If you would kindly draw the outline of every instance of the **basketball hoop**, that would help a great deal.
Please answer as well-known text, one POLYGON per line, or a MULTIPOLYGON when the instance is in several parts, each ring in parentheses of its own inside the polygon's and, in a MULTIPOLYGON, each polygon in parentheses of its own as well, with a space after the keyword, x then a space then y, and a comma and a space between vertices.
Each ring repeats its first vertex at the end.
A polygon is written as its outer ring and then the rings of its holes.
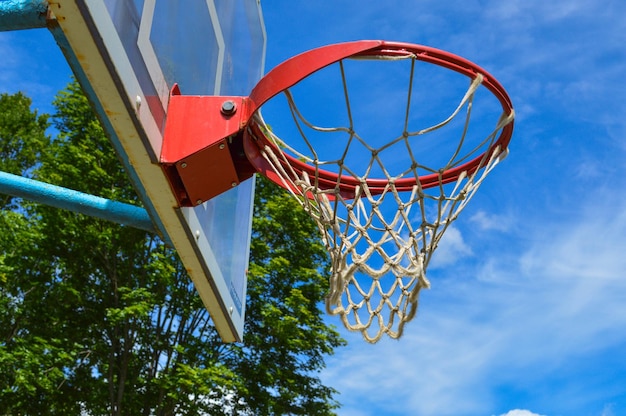
MULTIPOLYGON (((250 164, 259 172, 292 194, 317 224, 331 259, 330 288, 325 306, 330 314, 339 315, 347 329, 361 331, 367 341, 376 343, 384 334, 399 339, 406 323, 415 317, 420 289, 430 287, 425 272, 441 238, 491 171, 505 155, 513 130, 514 111, 506 91, 488 72, 469 61, 450 53, 414 44, 379 41, 360 41, 327 46, 303 53, 277 66, 259 82, 248 97, 234 97, 241 107, 234 121, 231 114, 221 116, 238 127, 218 133, 222 138, 235 136, 243 125, 243 149, 250 164), (381 97, 354 100, 351 74, 370 75, 369 71, 349 70, 348 65, 360 66, 365 62, 375 62, 392 68, 380 80, 405 79, 404 91, 395 115, 396 127, 386 120, 371 124, 376 111, 359 116, 356 111, 361 108, 371 109, 371 104, 381 97), (334 65, 339 81, 335 85, 340 110, 332 112, 329 123, 314 123, 298 101, 302 101, 295 90, 308 79, 334 65), (288 139, 280 136, 274 123, 265 121, 266 111, 275 97, 282 97, 295 126, 288 139), (422 108, 434 107, 435 97, 422 92, 441 93, 447 101, 454 100, 455 104, 438 118, 424 117, 422 108), (459 84, 458 80, 437 84, 442 73, 462 80, 462 91, 448 99, 443 87, 459 84), (390 136, 368 135, 369 127, 363 125, 394 131, 390 136), (396 75, 398 64, 408 70, 405 78, 396 75), (494 114, 474 109, 486 102, 494 114), (425 79, 428 83, 417 93, 417 84, 425 79), (478 135, 470 119, 484 131, 478 135), (425 96, 430 98, 420 102, 418 110, 415 103, 425 96)), ((369 89, 376 90, 377 82, 365 84, 369 89)), ((229 97, 213 97, 222 103, 229 97)), ((307 91, 305 103, 312 101, 307 91)), ((395 86, 390 95, 398 96, 395 86)), ((326 100, 316 106, 326 106, 326 100)))

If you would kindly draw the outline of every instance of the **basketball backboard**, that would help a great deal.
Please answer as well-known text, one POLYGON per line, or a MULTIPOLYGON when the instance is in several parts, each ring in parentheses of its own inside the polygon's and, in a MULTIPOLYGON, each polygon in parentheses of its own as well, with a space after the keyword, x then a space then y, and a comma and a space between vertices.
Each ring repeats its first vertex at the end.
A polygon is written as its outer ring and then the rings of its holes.
POLYGON ((224 2, 209 0, 166 1, 148 0, 58 0, 50 3, 52 32, 64 51, 72 69, 92 102, 153 220, 165 239, 173 244, 189 273, 223 340, 229 342, 242 340, 245 311, 246 279, 250 243, 254 185, 253 178, 203 204, 192 207, 180 207, 158 162, 161 154, 170 91, 176 83, 184 95, 247 95, 262 75, 265 52, 265 32, 259 0, 235 0, 224 2))

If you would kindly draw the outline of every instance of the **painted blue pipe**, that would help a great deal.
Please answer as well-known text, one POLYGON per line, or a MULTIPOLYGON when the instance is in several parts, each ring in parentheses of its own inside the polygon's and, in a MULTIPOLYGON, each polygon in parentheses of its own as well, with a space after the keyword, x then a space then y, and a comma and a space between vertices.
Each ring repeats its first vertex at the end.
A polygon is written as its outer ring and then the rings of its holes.
POLYGON ((0 0, 0 31, 20 30, 23 29, 42 28, 46 27, 46 19, 48 6, 46 0, 0 0))
POLYGON ((132 205, 107 199, 35 180, 4 172, 0 172, 0 193, 31 200, 40 203, 95 217, 150 232, 156 234, 156 230, 150 217, 145 209, 132 205))

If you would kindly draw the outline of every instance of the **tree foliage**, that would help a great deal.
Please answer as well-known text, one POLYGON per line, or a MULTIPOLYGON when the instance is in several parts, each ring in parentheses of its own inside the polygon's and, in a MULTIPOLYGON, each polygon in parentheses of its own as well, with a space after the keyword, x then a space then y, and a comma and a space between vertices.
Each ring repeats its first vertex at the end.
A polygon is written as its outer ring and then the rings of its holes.
MULTIPOLYGON (((27 175, 39 159, 40 153, 48 141, 45 131, 48 126, 48 114, 39 115, 37 110, 30 111, 32 101, 22 93, 12 94, 0 94, 0 171, 18 175, 27 175)), ((10 196, 4 196, 0 200, 0 208, 4 208, 13 200, 10 196)))
MULTIPOLYGON (((290 197, 261 179, 256 197, 244 343, 223 344, 175 252, 156 237, 145 232, 77 214, 27 202, 0 212, 0 346, 0 414, 187 415, 240 415, 259 414, 330 415, 337 406, 333 389, 322 384, 319 378, 325 356, 344 343, 335 330, 324 322, 320 307, 326 288, 327 259, 313 224, 290 197)), ((1 169, 21 173, 28 171, 41 180, 120 201, 139 204, 136 195, 78 84, 72 83, 56 97, 54 124, 59 134, 52 140, 45 139, 46 117, 30 111, 30 101, 22 95, 0 97, 0 110, 8 102, 11 110, 0 118, 0 136, 14 141, 1 150, 13 160, 1 169)))

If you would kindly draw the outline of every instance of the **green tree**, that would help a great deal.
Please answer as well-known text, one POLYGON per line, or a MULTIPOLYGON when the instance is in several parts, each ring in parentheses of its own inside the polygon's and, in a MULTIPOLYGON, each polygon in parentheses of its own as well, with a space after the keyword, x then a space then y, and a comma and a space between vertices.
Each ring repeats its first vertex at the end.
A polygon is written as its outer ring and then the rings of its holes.
MULTIPOLYGON (((337 406, 333 389, 322 384, 318 376, 327 355, 344 342, 334 329, 324 322, 320 307, 326 288, 327 259, 315 227, 289 196, 262 179, 258 185, 253 232, 245 338, 242 344, 222 344, 177 255, 154 236, 138 230, 57 209, 25 202, 21 207, 0 211, 0 335, 0 414, 92 414, 96 415, 275 414, 330 415, 337 406)), ((39 122, 30 134, 22 134, 16 144, 15 158, 41 180, 125 202, 140 203, 88 103, 75 82, 55 99, 57 137, 50 141, 40 139, 48 124, 27 107, 17 112, 15 119, 30 118, 21 113, 26 111, 39 122), (36 137, 39 148, 30 149, 31 136, 36 137)))

